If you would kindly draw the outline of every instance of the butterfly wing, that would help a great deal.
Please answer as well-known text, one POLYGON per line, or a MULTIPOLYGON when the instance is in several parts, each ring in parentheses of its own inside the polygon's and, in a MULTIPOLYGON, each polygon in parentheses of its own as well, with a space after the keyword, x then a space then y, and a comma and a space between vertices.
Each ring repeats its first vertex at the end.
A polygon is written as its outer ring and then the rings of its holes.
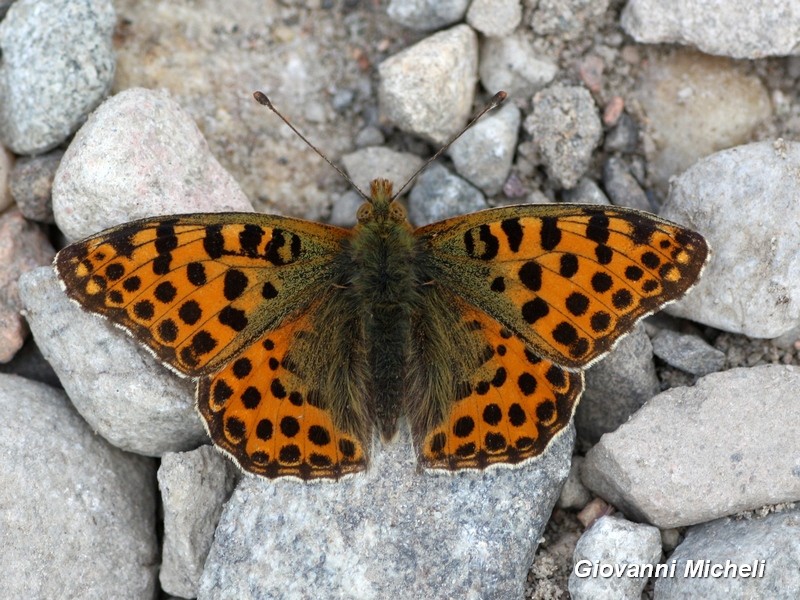
POLYGON ((583 387, 582 372, 570 372, 531 352, 523 341, 485 313, 459 300, 455 300, 453 308, 463 322, 461 329, 469 346, 480 348, 478 365, 457 385, 458 395, 442 422, 437 426, 416 432, 419 459, 423 467, 431 469, 483 469, 494 464, 516 464, 540 455, 552 440, 569 424, 583 387))
MULTIPOLYGON (((318 378, 309 369, 317 371, 326 368, 313 357, 319 344, 314 340, 320 302, 316 302, 299 316, 264 334, 248 347, 233 361, 216 374, 201 379, 198 388, 198 408, 205 419, 211 436, 219 447, 234 458, 245 470, 267 477, 291 476, 303 479, 337 478, 366 468, 366 458, 362 441, 357 433, 344 431, 334 421, 329 387, 320 387, 318 378)), ((335 369, 345 369, 343 365, 335 365, 335 369)))
MULTIPOLYGON (((199 378, 197 403, 213 441, 246 470, 270 477, 289 475, 305 479, 334 478, 365 468, 366 460, 362 440, 368 437, 366 421, 357 413, 336 419, 348 404, 347 387, 358 388, 350 380, 336 387, 321 380, 328 373, 307 367, 320 359, 320 343, 312 348, 302 342, 303 336, 325 321, 330 328, 338 305, 320 300, 338 275, 334 261, 350 231, 295 219, 251 213, 185 215, 144 219, 112 228, 62 249, 54 263, 68 295, 88 310, 104 316, 148 346, 160 360, 182 374, 199 378)), ((357 334, 348 333, 349 349, 358 345, 357 334)))
POLYGON ((524 205, 491 209, 421 227, 415 231, 429 260, 432 279, 464 298, 469 304, 485 312, 522 339, 538 355, 570 370, 585 367, 603 356, 640 319, 683 295, 696 281, 708 257, 708 246, 700 234, 646 213, 626 208, 585 205, 552 204, 548 205, 524 205))
POLYGON ((333 277, 333 260, 342 239, 350 235, 346 230, 289 218, 251 213, 200 214, 144 219, 112 228, 62 249, 54 263, 68 295, 88 310, 100 314, 131 332, 135 338, 148 346, 160 360, 185 375, 196 376, 216 372, 266 330, 275 326, 286 316, 309 304, 317 291, 333 277))

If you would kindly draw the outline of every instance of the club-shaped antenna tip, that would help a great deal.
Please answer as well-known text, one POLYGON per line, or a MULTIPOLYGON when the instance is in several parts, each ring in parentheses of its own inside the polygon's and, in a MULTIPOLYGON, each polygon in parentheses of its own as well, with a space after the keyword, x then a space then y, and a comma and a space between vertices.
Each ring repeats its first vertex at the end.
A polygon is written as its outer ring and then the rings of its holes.
POLYGON ((260 104, 269 107, 273 106, 268 97, 264 93, 260 91, 254 91, 253 95, 256 101, 260 104))

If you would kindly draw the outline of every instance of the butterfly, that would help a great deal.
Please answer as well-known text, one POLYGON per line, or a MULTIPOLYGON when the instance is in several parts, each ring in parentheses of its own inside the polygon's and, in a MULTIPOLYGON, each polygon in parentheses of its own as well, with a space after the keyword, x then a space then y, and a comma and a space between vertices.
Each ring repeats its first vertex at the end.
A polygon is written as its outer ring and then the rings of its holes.
POLYGON ((404 418, 410 428, 421 467, 449 471, 518 465, 538 457, 570 421, 583 388, 582 370, 604 356, 640 319, 683 295, 698 279, 709 252, 701 234, 649 214, 622 207, 565 204, 523 205, 494 208, 413 228, 388 179, 374 179, 352 230, 281 216, 251 213, 191 214, 145 218, 108 229, 62 249, 53 262, 67 294, 81 306, 126 329, 168 367, 197 381, 196 403, 212 441, 246 472, 270 478, 337 479, 366 469, 374 434, 390 441, 404 418))

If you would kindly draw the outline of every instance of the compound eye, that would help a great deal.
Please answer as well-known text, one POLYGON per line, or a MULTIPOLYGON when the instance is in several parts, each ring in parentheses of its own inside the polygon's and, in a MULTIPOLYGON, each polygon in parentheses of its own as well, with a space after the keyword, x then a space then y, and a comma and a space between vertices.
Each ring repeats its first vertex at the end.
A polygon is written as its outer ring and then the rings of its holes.
POLYGON ((362 223, 371 220, 373 215, 373 206, 369 203, 363 203, 359 208, 357 212, 357 219, 359 223, 362 223))
POLYGON ((406 220, 406 210, 402 205, 395 201, 390 204, 389 210, 390 218, 394 221, 398 222, 402 222, 406 220))

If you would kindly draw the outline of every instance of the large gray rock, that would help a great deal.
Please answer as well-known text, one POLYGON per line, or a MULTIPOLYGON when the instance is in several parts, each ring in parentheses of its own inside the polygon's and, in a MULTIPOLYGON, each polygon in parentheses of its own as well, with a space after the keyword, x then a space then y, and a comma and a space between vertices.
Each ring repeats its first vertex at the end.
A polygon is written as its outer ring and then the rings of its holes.
POLYGON ((668 201, 660 212, 660 216, 686 225, 704 235, 712 248, 711 257, 698 283, 689 295, 667 308, 670 314, 689 318, 721 329, 754 337, 777 337, 797 325, 800 320, 800 262, 797 250, 800 246, 800 201, 800 180, 797 176, 797 167, 800 162, 800 142, 760 142, 719 152, 700 161, 674 181, 668 201))
POLYGON ((655 597, 661 600, 681 600, 687 598, 702 598, 710 600, 726 600, 730 598, 768 598, 772 600, 795 600, 800 586, 800 509, 796 508, 774 513, 762 518, 732 519, 726 518, 689 528, 684 540, 671 556, 670 562, 676 561, 675 577, 656 579, 655 597), (724 573, 724 569, 729 563, 752 567, 747 573, 740 571, 737 576, 725 575, 702 576, 706 565, 709 573, 724 573))
POLYGON ((156 593, 157 562, 155 468, 150 460, 123 452, 99 438, 74 410, 63 393, 48 386, 11 375, 0 375, 0 408, 4 417, 0 423, 0 454, 2 461, 0 472, 0 568, 2 575, 3 596, 7 598, 85 598, 89 599, 122 598, 154 598, 156 593))
POLYGON ((729 56, 736 58, 761 58, 767 56, 779 56, 797 53, 800 42, 800 7, 795 0, 762 0, 756 3, 745 0, 727 0, 723 2, 709 2, 702 0, 675 0, 668 2, 657 0, 630 0, 621 14, 621 26, 640 43, 678 43, 696 46, 705 53, 729 56))
POLYGON ((392 443, 375 447, 370 470, 335 483, 322 482, 312 485, 294 481, 272 481, 244 478, 225 507, 201 582, 198 599, 278 598, 403 599, 434 598, 522 598, 526 577, 540 537, 567 474, 574 435, 571 427, 536 461, 517 469, 496 469, 485 473, 431 474, 417 472, 414 455, 405 429, 392 443))
POLYGON ((800 404, 797 400, 797 391, 800 387, 800 366, 765 365, 760 367, 735 369, 702 377, 692 388, 674 388, 657 395, 615 432, 606 435, 587 454, 582 473, 584 485, 633 518, 666 528, 690 525, 770 504, 800 500, 800 479, 798 475, 800 404))
POLYGON ((653 347, 642 323, 636 325, 629 335, 621 339, 608 356, 588 369, 585 374, 585 389, 576 411, 575 422, 580 439, 594 445, 604 434, 615 430, 624 423, 645 403, 660 391, 660 387, 653 360, 653 347))

